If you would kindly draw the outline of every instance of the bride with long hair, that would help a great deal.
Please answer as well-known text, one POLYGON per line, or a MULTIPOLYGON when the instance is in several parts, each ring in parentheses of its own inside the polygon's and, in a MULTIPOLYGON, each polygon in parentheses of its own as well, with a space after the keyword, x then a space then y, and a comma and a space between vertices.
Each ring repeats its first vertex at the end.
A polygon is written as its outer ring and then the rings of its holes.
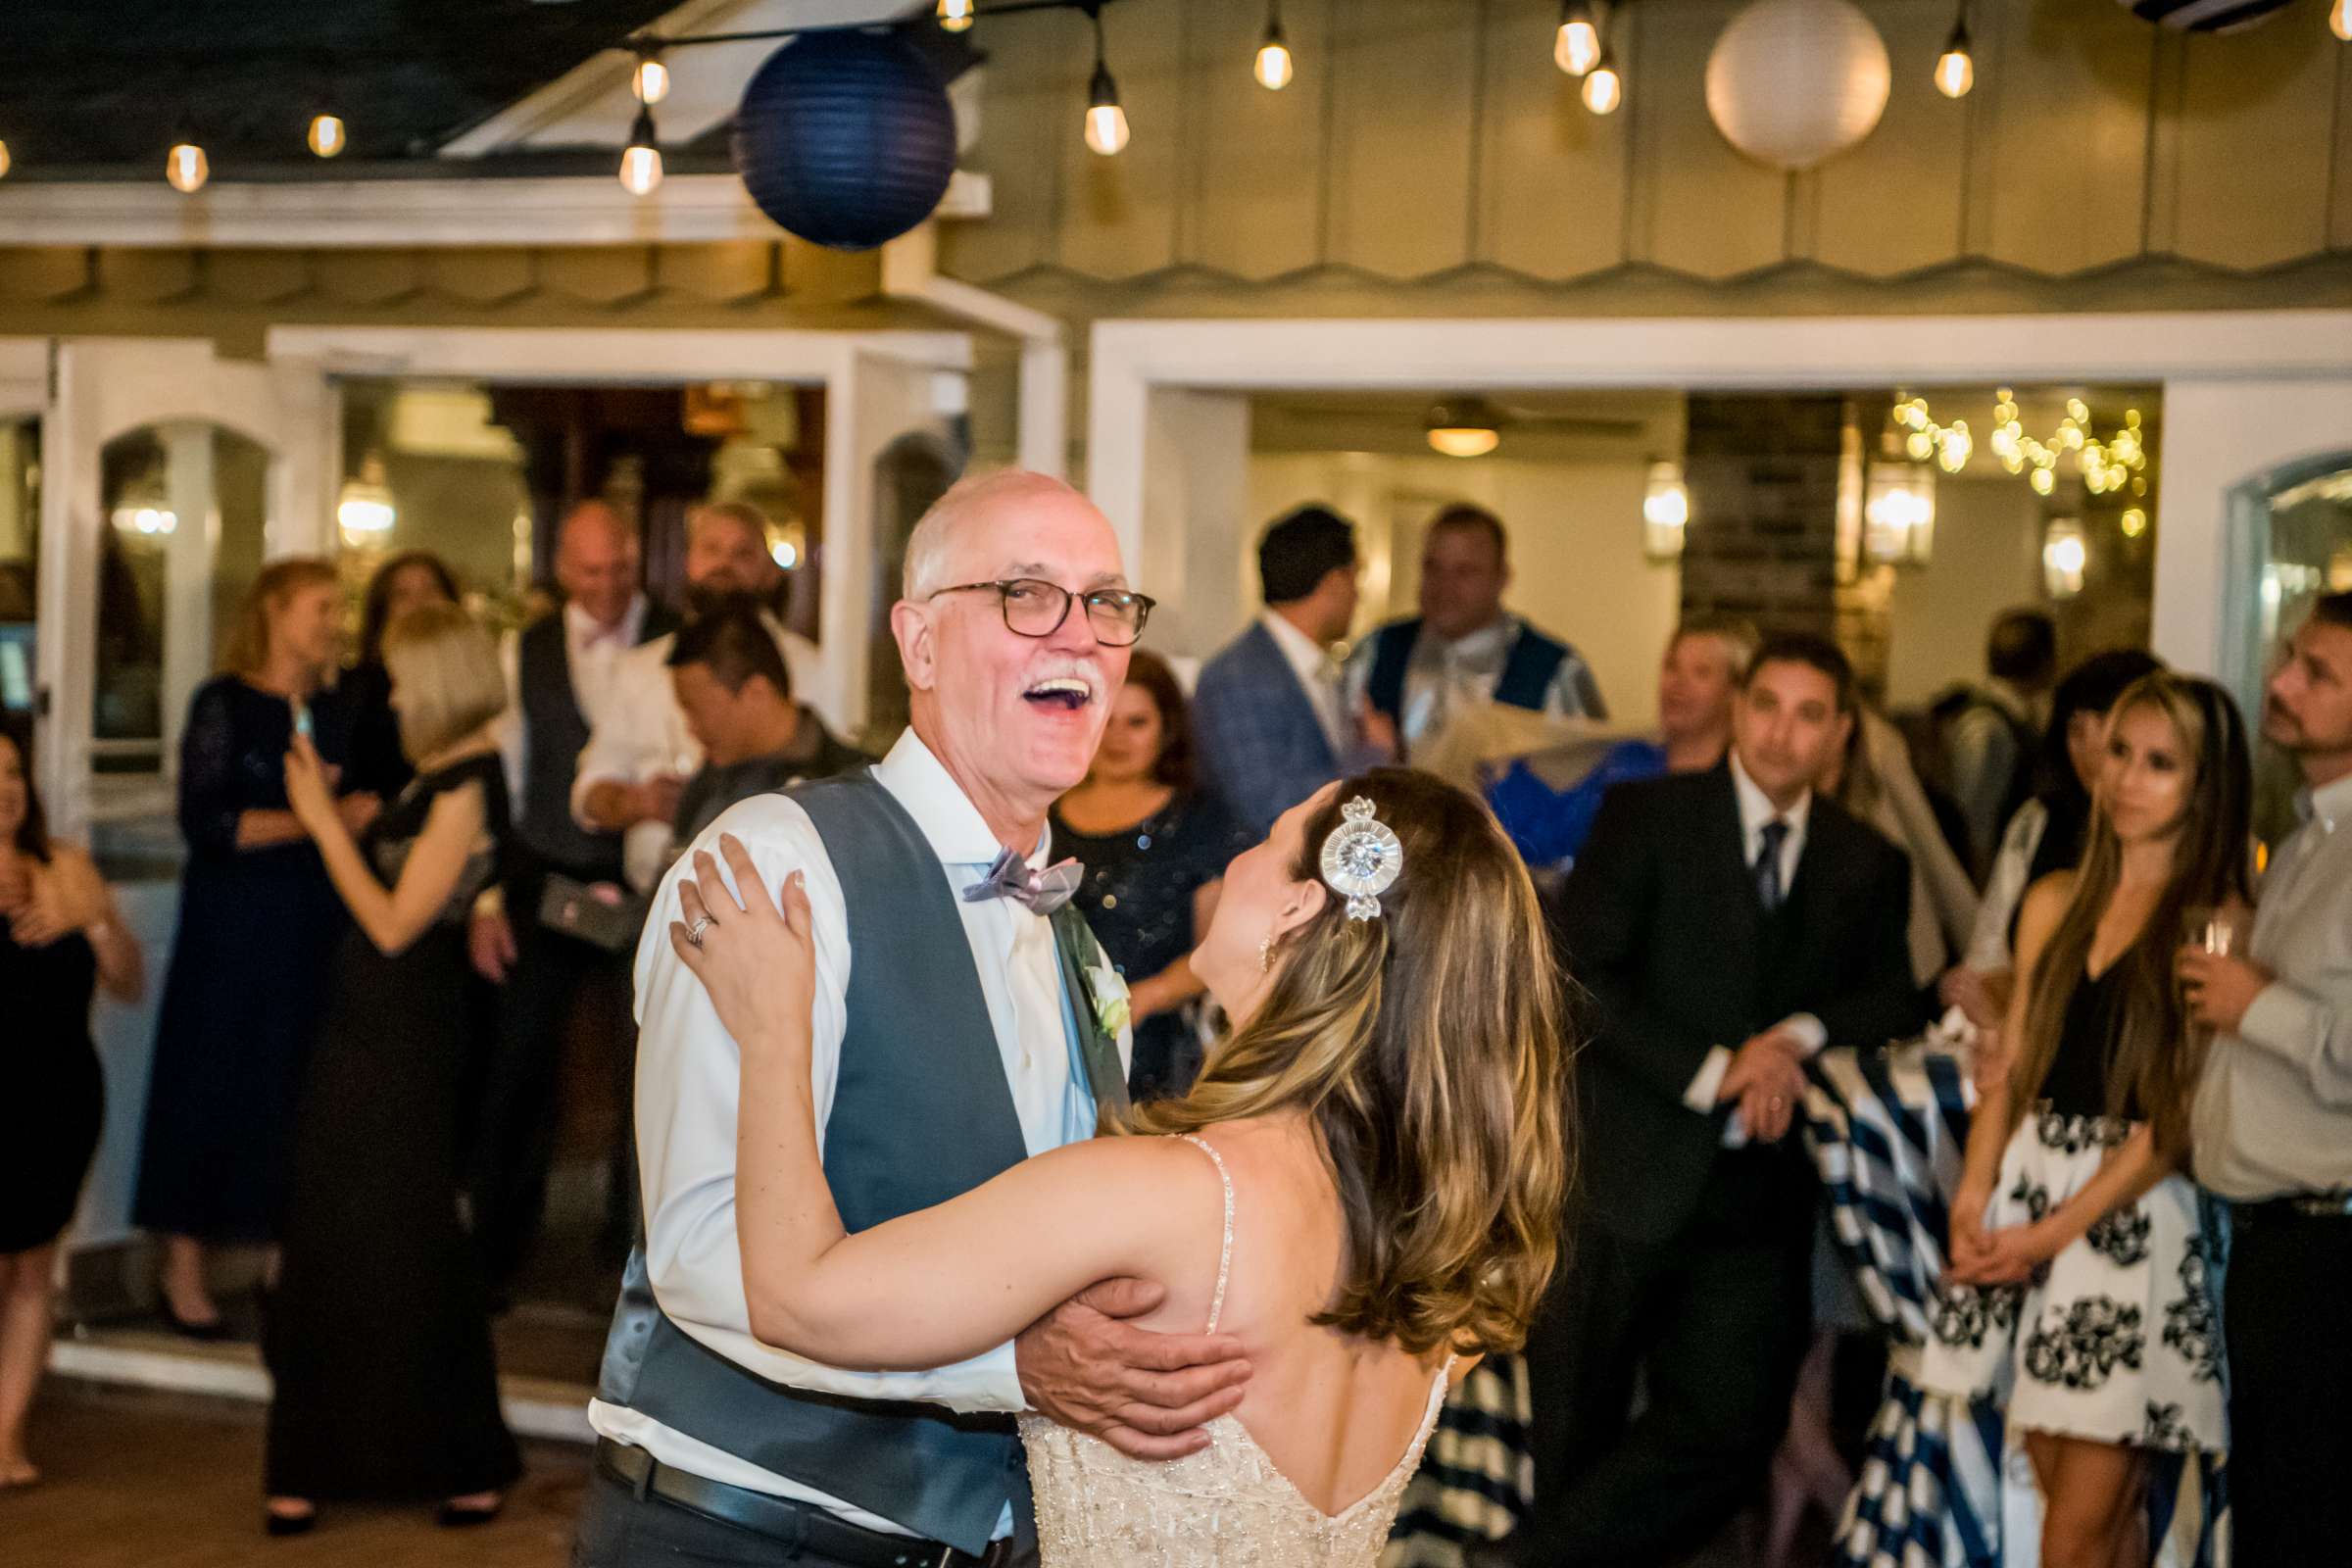
POLYGON ((720 838, 728 872, 700 853, 670 938, 741 1049, 737 1221, 752 1332, 764 1342, 841 1368, 882 1370, 945 1365, 996 1347, 1098 1280, 1135 1276, 1166 1288, 1147 1329, 1222 1331, 1242 1341, 1253 1374, 1240 1409, 1209 1424, 1210 1446, 1182 1459, 1152 1465, 1035 1416, 1022 1419, 1045 1565, 1373 1564, 1449 1384, 1479 1352, 1516 1348, 1554 1266, 1571 1165, 1562 986, 1528 874, 1491 815, 1466 794, 1422 774, 1383 768, 1332 786, 1281 816, 1266 841, 1236 858, 1194 966, 1232 1022, 1188 1097, 1138 1109, 1097 1138, 1032 1158, 956 1200, 850 1236, 827 1185, 809 1077, 814 949, 799 873, 772 897, 738 841, 720 838))

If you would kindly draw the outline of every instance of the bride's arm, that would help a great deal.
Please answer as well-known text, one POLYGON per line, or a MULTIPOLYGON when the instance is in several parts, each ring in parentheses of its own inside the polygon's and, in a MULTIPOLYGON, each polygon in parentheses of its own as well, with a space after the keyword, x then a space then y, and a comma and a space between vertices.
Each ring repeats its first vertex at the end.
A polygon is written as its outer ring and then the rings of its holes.
POLYGON ((741 1054, 735 1214, 751 1332, 763 1342, 844 1369, 884 1370, 937 1366, 999 1346, 1097 1280, 1125 1275, 1157 1280, 1194 1268, 1212 1278, 1221 1237, 1222 1194, 1214 1170, 1199 1152, 1161 1140, 1098 1139, 1027 1160, 959 1199, 850 1236, 846 1233, 822 1167, 809 1071, 814 956, 808 906, 798 872, 785 883, 780 906, 769 898, 748 852, 729 834, 719 839, 743 901, 739 906, 708 853, 697 853, 694 879, 680 883, 684 923, 671 926, 672 947, 704 984, 741 1054), (714 909, 700 948, 686 940, 691 923, 714 909))

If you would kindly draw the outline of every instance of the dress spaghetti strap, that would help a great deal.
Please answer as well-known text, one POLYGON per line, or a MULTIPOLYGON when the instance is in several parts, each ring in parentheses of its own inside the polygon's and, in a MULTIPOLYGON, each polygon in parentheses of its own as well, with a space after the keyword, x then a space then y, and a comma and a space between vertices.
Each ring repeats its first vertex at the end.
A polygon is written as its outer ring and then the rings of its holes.
POLYGON ((1223 1187, 1223 1233, 1217 1279, 1205 1332, 1215 1334, 1218 1330, 1228 1286, 1234 1235, 1235 1198, 1230 1174, 1220 1153, 1202 1138, 1188 1134, 1180 1137, 1203 1152, 1215 1165, 1223 1187))

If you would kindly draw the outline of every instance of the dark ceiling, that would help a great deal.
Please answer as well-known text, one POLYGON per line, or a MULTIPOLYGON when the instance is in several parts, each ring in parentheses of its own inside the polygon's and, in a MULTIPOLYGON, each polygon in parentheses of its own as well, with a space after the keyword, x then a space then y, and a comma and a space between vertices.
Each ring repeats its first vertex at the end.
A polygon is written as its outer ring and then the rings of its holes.
POLYGON ((18 179, 155 174, 182 123, 192 127, 208 153, 216 179, 360 173, 353 166, 426 159, 440 144, 674 8, 675 0, 0 0, 0 139, 7 141, 18 179), (303 144, 309 121, 329 98, 348 126, 350 149, 331 164, 310 157, 303 144))

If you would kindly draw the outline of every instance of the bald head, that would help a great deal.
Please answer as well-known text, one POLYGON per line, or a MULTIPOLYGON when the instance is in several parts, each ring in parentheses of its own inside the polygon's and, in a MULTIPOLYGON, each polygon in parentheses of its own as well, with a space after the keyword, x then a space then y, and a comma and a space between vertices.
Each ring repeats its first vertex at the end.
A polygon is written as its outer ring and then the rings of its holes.
POLYGON ((564 517, 559 530, 556 558, 556 577, 567 600, 579 606, 600 624, 612 625, 622 619, 637 589, 638 546, 633 532, 611 506, 593 499, 579 504, 564 517))
POLYGON ((964 579, 949 571, 949 564, 975 533, 1009 525, 1017 531, 1021 515, 1076 510, 1092 515, 1109 535, 1109 524, 1088 499, 1062 479, 1025 469, 1007 469, 962 479, 947 491, 924 514, 907 540, 902 595, 916 601, 964 579))

